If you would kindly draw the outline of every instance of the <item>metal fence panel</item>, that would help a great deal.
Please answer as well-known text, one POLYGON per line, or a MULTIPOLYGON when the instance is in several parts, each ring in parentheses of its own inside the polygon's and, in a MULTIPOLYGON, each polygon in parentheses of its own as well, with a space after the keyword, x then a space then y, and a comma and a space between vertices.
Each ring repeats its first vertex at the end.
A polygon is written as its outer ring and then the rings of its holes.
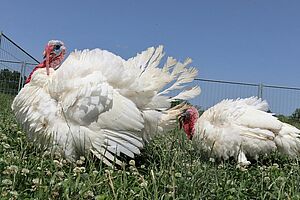
POLYGON ((200 109, 205 110, 226 98, 230 99, 243 98, 247 97, 256 96, 260 97, 268 102, 270 106, 270 111, 275 113, 289 116, 298 108, 300 108, 300 88, 290 87, 275 86, 260 84, 254 84, 235 82, 224 81, 204 79, 195 79, 196 84, 200 86, 202 91, 200 95, 194 99, 189 102, 200 107, 200 109))
POLYGON ((201 87, 201 94, 197 97, 195 99, 191 100, 191 103, 198 106, 202 109, 205 110, 219 102, 224 99, 229 98, 227 99, 243 98, 251 96, 258 96, 259 94, 259 85, 257 84, 240 83, 236 82, 223 81, 204 79, 195 79, 195 83, 201 87))
POLYGON ((263 94, 262 98, 267 100, 270 106, 270 108, 272 112, 280 114, 289 116, 298 108, 300 108, 300 88, 291 88, 287 87, 275 86, 264 85, 262 94, 263 94))
POLYGON ((34 67, 39 62, 9 38, 2 32, 0 34, 0 92, 13 95, 17 94, 24 84, 25 79, 28 74, 34 67))

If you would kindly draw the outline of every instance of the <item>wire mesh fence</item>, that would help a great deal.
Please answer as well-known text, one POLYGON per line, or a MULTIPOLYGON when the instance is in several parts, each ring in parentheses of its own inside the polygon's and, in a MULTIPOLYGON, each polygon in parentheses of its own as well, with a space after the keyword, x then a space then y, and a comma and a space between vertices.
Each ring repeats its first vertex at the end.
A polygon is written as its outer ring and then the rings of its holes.
POLYGON ((269 85, 263 85, 263 87, 262 98, 267 100, 269 103, 272 112, 289 116, 298 108, 300 108, 300 88, 290 87, 275 86, 269 85))
POLYGON ((24 84, 26 77, 30 71, 32 71, 33 67, 38 64, 38 61, 34 58, 18 45, 9 38, 2 32, 0 32, 0 92, 13 95, 17 94, 24 84))
MULTIPOLYGON (((298 108, 300 108, 300 88, 285 87, 260 84, 224 81, 204 79, 197 78, 195 81, 198 86, 199 84, 202 90, 201 95, 191 101, 191 103, 198 106, 204 110, 227 98, 241 98, 253 96, 257 96, 267 100, 270 105, 270 110, 276 114, 290 115, 298 108)), ((5 93, 13 95, 17 94, 24 84, 26 77, 39 62, 29 54, 5 35, 1 31, 0 36, 0 93, 5 93)))
POLYGON ((300 108, 300 88, 294 87, 288 87, 258 84, 247 83, 224 81, 204 79, 196 79, 195 81, 197 85, 200 85, 202 91, 200 95, 196 98, 190 101, 191 103, 200 107, 200 109, 205 110, 219 102, 224 99, 232 99, 249 97, 253 96, 257 96, 263 99, 267 100, 270 106, 270 111, 274 113, 289 116, 298 108, 300 108))

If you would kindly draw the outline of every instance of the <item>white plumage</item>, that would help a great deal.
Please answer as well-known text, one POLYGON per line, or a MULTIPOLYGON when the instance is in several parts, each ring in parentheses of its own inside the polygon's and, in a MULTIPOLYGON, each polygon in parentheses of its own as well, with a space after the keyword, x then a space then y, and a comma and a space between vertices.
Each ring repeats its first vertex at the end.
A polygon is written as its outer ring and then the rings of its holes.
POLYGON ((197 143, 213 157, 221 158, 225 160, 231 157, 235 158, 240 165, 249 165, 248 157, 258 159, 259 155, 268 154, 273 151, 277 150, 291 157, 295 157, 300 155, 300 130, 290 125, 280 121, 270 113, 267 113, 268 109, 268 105, 267 102, 252 96, 251 98, 232 100, 224 100, 207 110, 198 119, 198 114, 195 108, 189 108, 183 116, 183 126, 188 136, 192 136, 197 143))
POLYGON ((14 100, 12 108, 16 115, 17 119, 37 144, 60 150, 68 157, 74 159, 78 156, 91 152, 109 166, 112 162, 121 163, 117 156, 121 156, 121 153, 133 158, 135 154, 139 154, 145 142, 157 134, 172 128, 176 125, 176 118, 186 106, 182 105, 170 109, 172 100, 177 99, 187 100, 196 96, 200 93, 200 87, 195 87, 187 91, 183 91, 176 97, 169 97, 168 93, 174 89, 184 90, 185 84, 191 82, 197 74, 197 70, 193 68, 187 68, 190 59, 183 63, 178 62, 172 58, 168 58, 166 63, 162 68, 158 66, 163 56, 163 47, 150 48, 134 57, 126 60, 107 51, 98 49, 72 52, 56 71, 50 68, 50 73, 48 77, 44 68, 39 69, 34 72, 30 81, 19 93, 14 100))

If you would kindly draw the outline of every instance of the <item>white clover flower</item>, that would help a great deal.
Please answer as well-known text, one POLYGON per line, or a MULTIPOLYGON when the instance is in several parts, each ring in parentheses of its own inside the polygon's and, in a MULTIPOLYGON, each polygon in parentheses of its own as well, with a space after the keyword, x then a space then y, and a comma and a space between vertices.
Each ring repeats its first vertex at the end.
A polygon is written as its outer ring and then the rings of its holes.
POLYGON ((55 191, 51 193, 51 196, 55 199, 56 199, 60 196, 59 192, 55 191))
POLYGON ((134 166, 135 166, 135 160, 130 160, 129 163, 129 165, 134 166))
POLYGON ((51 184, 49 185, 54 185, 55 184, 55 180, 53 179, 51 179, 49 183, 51 184))
POLYGON ((193 173, 190 171, 188 171, 187 174, 189 176, 193 176, 193 173))
POLYGON ((19 196, 18 195, 18 192, 16 191, 10 191, 10 194, 15 197, 19 196))
POLYGON ((279 181, 285 181, 286 178, 281 176, 280 176, 276 179, 279 181))
POLYGON ((73 170, 74 174, 75 172, 76 174, 81 172, 80 169, 80 167, 75 167, 73 170))
POLYGON ((99 172, 96 170, 95 170, 91 173, 95 176, 98 175, 99 172))
POLYGON ((3 148, 8 149, 10 148, 10 145, 6 143, 2 143, 3 148))
POLYGON ((270 177, 264 177, 264 181, 269 182, 270 181, 270 177))
POLYGON ((80 173, 84 173, 86 171, 85 168, 86 167, 75 167, 73 170, 74 173, 76 174, 80 173))
POLYGON ((8 138, 5 134, 1 134, 0 138, 1 136, 1 140, 3 140, 3 141, 8 139, 8 138))
POLYGON ((138 171, 134 171, 132 174, 136 176, 140 174, 139 173, 138 171))
POLYGON ((30 169, 24 168, 21 170, 21 174, 24 175, 29 174, 30 171, 28 170, 30 169))
POLYGON ((85 167, 79 167, 81 171, 81 172, 85 172, 85 167))
POLYGON ((58 177, 63 178, 64 177, 64 173, 65 172, 59 171, 55 173, 58 177))
POLYGON ((218 169, 220 169, 224 168, 224 164, 219 164, 218 167, 218 169))
POLYGON ((40 185, 41 183, 41 179, 37 178, 36 178, 32 180, 33 184, 36 185, 40 185))
POLYGON ((176 173, 175 174, 176 179, 177 178, 181 178, 182 176, 182 174, 178 172, 176 173))
POLYGON ((84 162, 81 160, 77 160, 76 163, 78 165, 82 165, 84 162))
POLYGON ((54 159, 58 159, 62 158, 62 157, 61 153, 56 151, 55 153, 54 151, 54 159))
POLYGON ((136 166, 131 166, 130 165, 129 170, 135 172, 133 171, 137 171, 138 170, 134 167, 136 166))
POLYGON ((10 165, 12 166, 8 166, 6 170, 8 173, 9 174, 16 174, 18 171, 18 167, 15 165, 10 165))
POLYGON ((279 165, 276 163, 275 164, 274 162, 273 167, 277 169, 279 168, 279 165))
POLYGON ((226 183, 228 185, 233 185, 234 183, 234 181, 232 180, 227 180, 226 183))
POLYGON ((60 161, 56 160, 53 160, 53 161, 56 166, 56 167, 61 168, 63 167, 63 165, 60 161))
POLYGON ((85 197, 83 198, 94 198, 94 193, 91 191, 89 190, 85 192, 83 196, 85 197))
POLYGON ((140 185, 142 187, 147 187, 148 186, 148 182, 147 181, 143 181, 140 185))
POLYGON ((50 170, 46 170, 45 172, 46 176, 52 176, 52 172, 50 170))
POLYGON ((80 160, 84 162, 86 160, 84 156, 80 156, 80 160))
POLYGON ((43 157, 48 157, 52 154, 51 153, 50 151, 46 151, 43 153, 43 157))
POLYGON ((2 179, 2 184, 5 185, 12 185, 12 181, 9 179, 4 179, 3 181, 2 179))
POLYGON ((2 191, 1 195, 2 197, 6 197, 8 194, 8 192, 6 191, 2 191))

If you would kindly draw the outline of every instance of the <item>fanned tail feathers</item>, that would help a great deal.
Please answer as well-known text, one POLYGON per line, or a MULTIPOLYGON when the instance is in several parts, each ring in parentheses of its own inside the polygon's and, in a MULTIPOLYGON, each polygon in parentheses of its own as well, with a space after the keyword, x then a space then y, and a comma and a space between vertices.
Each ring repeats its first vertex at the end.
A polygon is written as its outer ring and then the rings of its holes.
MULTIPOLYGON (((175 90, 181 90, 185 88, 185 84, 192 82, 198 73, 197 69, 192 67, 187 68, 192 61, 190 58, 186 59, 183 63, 176 61, 173 57, 168 57, 166 62, 162 68, 157 68, 160 62, 164 55, 163 50, 163 46, 160 46, 156 48, 149 48, 145 51, 133 58, 131 58, 124 63, 125 67, 139 75, 139 77, 136 77, 135 84, 133 84, 136 90, 142 94, 148 91, 154 91, 152 98, 150 97, 150 102, 143 104, 139 103, 140 107, 151 107, 155 104, 159 107, 164 107, 153 102, 159 99, 162 104, 166 104, 162 99, 157 96, 164 96, 175 90), (162 91, 161 90, 169 84, 172 84, 162 91)), ((194 87, 188 90, 184 90, 174 97, 170 100, 178 99, 187 100, 195 97, 200 94, 200 87, 194 87)))

